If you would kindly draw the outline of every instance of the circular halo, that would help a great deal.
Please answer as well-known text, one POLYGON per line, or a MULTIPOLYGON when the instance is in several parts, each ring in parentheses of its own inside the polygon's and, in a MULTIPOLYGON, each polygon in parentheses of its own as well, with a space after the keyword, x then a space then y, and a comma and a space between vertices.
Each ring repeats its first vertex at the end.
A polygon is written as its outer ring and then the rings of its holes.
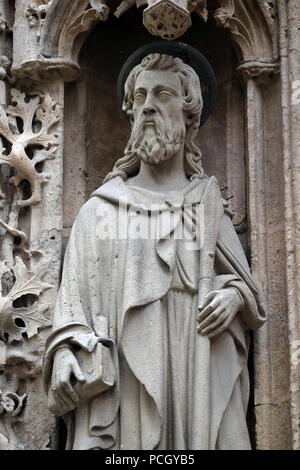
MULTIPOLYGON (((180 58, 194 69, 198 76, 200 81, 202 90, 203 106, 200 125, 201 126, 205 123, 212 111, 216 98, 217 87, 215 74, 210 64, 207 60, 198 50, 191 46, 181 42, 174 41, 171 43, 167 41, 156 41, 143 46, 130 55, 122 67, 118 78, 117 89, 117 94, 119 103, 122 110, 122 105, 124 97, 124 88, 127 77, 133 68, 141 62, 144 57, 152 53, 156 53, 165 54, 180 58)), ((128 119, 128 117, 125 112, 124 113, 128 119)))

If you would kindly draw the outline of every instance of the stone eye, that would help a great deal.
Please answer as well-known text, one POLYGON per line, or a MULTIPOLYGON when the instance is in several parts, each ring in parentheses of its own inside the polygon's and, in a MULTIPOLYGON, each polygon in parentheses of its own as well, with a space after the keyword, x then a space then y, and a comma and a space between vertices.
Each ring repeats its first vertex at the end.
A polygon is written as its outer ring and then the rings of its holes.
POLYGON ((172 96, 173 95, 169 92, 165 90, 161 90, 163 91, 160 91, 158 95, 160 100, 164 102, 169 100, 172 96))
POLYGON ((145 99, 145 95, 141 92, 137 92, 134 96, 134 101, 137 103, 143 103, 145 99))

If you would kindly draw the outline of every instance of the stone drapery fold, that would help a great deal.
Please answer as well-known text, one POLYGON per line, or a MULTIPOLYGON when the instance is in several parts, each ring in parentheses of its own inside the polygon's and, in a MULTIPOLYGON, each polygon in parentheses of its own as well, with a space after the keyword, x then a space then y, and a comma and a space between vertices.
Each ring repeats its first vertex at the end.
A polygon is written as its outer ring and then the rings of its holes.
MULTIPOLYGON (((180 282, 189 293, 191 305, 198 305, 193 300, 196 294, 199 259, 199 251, 187 252, 181 240, 176 240, 174 236, 183 204, 200 204, 209 179, 192 181, 183 192, 172 192, 167 199, 157 194, 159 206, 156 210, 157 228, 167 215, 171 204, 177 208, 168 233, 156 233, 155 239, 122 239, 98 233, 104 228, 101 217, 106 213, 109 217, 108 231, 113 230, 117 221, 120 201, 125 202, 133 210, 141 210, 141 224, 155 201, 147 191, 128 186, 120 177, 116 177, 97 190, 82 208, 74 224, 65 257, 62 282, 53 321, 53 333, 47 346, 45 358, 45 388, 49 390, 53 355, 57 346, 65 341, 71 344, 90 334, 85 340, 100 336, 100 317, 107 316, 107 334, 117 345, 121 371, 128 369, 133 381, 139 383, 139 397, 143 419, 139 429, 133 430, 131 442, 126 441, 127 448, 159 449, 165 427, 164 420, 166 406, 164 389, 165 379, 164 358, 165 332, 162 327, 165 323, 165 311, 161 304, 171 291, 180 291, 180 282)), ((214 288, 235 287, 244 298, 244 307, 226 331, 211 341, 210 377, 209 441, 205 446, 199 441, 199 448, 223 448, 225 444, 226 422, 233 418, 232 403, 238 400, 244 417, 248 399, 247 357, 248 347, 248 336, 246 330, 261 326, 265 320, 265 313, 256 287, 252 279, 246 259, 230 218, 224 214, 220 226, 216 250, 214 288)), ((122 383, 112 390, 104 392, 90 402, 81 405, 66 417, 69 427, 69 448, 125 448, 119 426, 123 419, 122 408, 118 415, 119 404, 126 403, 122 397, 122 383)), ((197 437, 186 434, 181 438, 176 437, 179 447, 191 448, 191 441, 197 442, 197 437)), ((190 306, 189 313, 196 326, 196 309, 190 306)), ((207 406, 198 396, 197 403, 201 407, 207 406)), ((247 447, 245 435, 240 447, 247 447)), ((193 373, 197 375, 197 365, 193 365, 193 373)), ((193 419, 188 409, 187 420, 193 419)), ((242 420, 241 411, 237 419, 242 420)))

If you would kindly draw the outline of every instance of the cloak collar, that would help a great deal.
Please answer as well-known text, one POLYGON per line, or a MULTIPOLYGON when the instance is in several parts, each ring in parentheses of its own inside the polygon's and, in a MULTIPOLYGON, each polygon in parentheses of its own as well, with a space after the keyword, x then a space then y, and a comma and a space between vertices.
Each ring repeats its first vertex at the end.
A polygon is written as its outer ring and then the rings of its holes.
POLYGON ((167 210, 171 207, 181 207, 186 203, 192 204, 196 203, 200 203, 206 183, 208 182, 209 178, 205 178, 204 180, 197 178, 188 183, 186 187, 179 191, 174 190, 166 193, 156 193, 140 187, 127 185, 120 176, 116 176, 92 193, 91 197, 97 196, 111 203, 118 204, 121 202, 131 207, 133 206, 137 210, 153 210, 152 206, 155 205, 155 211, 167 210))

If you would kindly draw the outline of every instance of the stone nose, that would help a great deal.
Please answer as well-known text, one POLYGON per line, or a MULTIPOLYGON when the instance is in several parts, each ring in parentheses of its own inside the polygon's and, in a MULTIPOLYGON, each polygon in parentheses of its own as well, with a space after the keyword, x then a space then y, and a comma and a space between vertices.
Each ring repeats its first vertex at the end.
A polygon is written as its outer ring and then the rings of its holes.
POLYGON ((145 103, 144 104, 143 110, 143 114, 147 116, 152 115, 156 112, 156 107, 152 96, 149 94, 146 99, 145 103))

